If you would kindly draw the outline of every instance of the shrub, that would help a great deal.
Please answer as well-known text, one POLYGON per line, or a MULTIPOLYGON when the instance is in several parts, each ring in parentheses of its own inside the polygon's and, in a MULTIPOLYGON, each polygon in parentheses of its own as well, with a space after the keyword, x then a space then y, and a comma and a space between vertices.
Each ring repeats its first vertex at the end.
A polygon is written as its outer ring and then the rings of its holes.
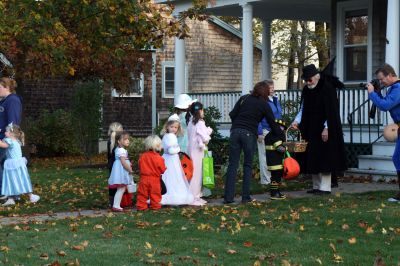
POLYGON ((26 119, 26 133, 27 143, 32 144, 36 146, 36 151, 38 156, 42 157, 59 156, 79 154, 80 152, 78 145, 75 138, 75 128, 72 122, 71 114, 62 109, 60 109, 51 113, 47 110, 42 111, 42 112, 38 119, 26 119))
POLYGON ((138 172, 138 162, 140 154, 144 151, 144 144, 143 142, 144 138, 138 138, 130 137, 130 144, 128 148, 128 154, 132 165, 132 169, 135 173, 138 172))

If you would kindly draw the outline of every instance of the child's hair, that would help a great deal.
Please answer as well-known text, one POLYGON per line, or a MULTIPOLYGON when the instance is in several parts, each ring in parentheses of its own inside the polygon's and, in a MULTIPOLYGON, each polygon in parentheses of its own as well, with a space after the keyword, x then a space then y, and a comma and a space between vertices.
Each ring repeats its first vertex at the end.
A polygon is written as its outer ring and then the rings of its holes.
POLYGON ((147 137, 146 137, 144 141, 144 146, 146 151, 153 151, 160 152, 161 150, 161 142, 162 142, 160 138, 156 135, 151 135, 147 137))
POLYGON ((4 87, 9 88, 9 89, 11 93, 15 93, 16 92, 17 82, 13 79, 6 77, 2 77, 0 80, 0 84, 4 87))
POLYGON ((121 140, 126 136, 130 137, 128 136, 130 136, 129 132, 125 131, 120 131, 122 132, 117 132, 116 137, 116 142, 120 141, 121 140))
POLYGON ((14 125, 13 122, 6 127, 6 131, 12 133, 16 139, 20 142, 21 146, 24 146, 25 142, 25 135, 24 133, 18 125, 14 125))
POLYGON ((123 128, 121 124, 117 122, 114 122, 110 124, 108 132, 108 136, 110 137, 110 153, 112 153, 112 151, 115 145, 116 139, 116 133, 118 132, 122 132, 123 130, 123 128))
POLYGON ((200 115, 200 110, 203 110, 203 104, 200 103, 200 102, 196 102, 192 104, 190 108, 190 112, 193 118, 192 119, 193 124, 197 124, 198 121, 202 119, 200 115))
POLYGON ((183 134, 183 130, 182 128, 179 120, 168 120, 164 125, 160 133, 162 134, 160 135, 164 135, 165 133, 169 133, 168 131, 168 127, 173 124, 178 123, 179 125, 178 129, 176 133, 177 136, 182 136, 183 134))

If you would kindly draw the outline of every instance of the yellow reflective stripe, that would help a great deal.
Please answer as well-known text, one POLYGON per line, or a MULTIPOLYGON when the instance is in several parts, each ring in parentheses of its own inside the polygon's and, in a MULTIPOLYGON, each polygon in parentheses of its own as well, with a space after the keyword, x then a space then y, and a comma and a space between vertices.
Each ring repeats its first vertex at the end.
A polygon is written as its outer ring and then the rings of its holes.
POLYGON ((274 146, 270 145, 267 145, 265 146, 266 150, 275 150, 274 146))
POLYGON ((275 148, 283 144, 283 142, 282 141, 278 141, 274 143, 273 146, 275 148))
POLYGON ((283 169, 283 165, 274 165, 272 166, 268 166, 267 169, 270 170, 278 170, 283 169))

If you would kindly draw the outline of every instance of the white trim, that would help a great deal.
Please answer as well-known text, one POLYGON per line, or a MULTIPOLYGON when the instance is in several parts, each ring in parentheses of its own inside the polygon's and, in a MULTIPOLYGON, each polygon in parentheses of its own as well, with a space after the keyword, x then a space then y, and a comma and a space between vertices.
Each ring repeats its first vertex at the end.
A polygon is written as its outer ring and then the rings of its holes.
MULTIPOLYGON (((175 69, 175 61, 164 61, 161 63, 162 71, 162 78, 161 82, 162 94, 162 98, 174 98, 174 94, 168 94, 168 96, 165 92, 165 71, 165 67, 171 67, 175 69)), ((183 92, 181 93, 185 93, 188 92, 188 63, 185 63, 185 87, 183 92)), ((175 83, 175 80, 174 81, 175 83)))
MULTIPOLYGON (((143 97, 144 93, 144 74, 142 73, 140 73, 139 85, 141 89, 141 93, 137 93, 123 94, 119 94, 114 87, 113 89, 112 87, 111 92, 111 97, 127 97, 136 98, 143 97)), ((132 79, 134 79, 133 74, 131 75, 132 79)))
MULTIPOLYGON (((342 80, 344 80, 344 37, 344 28, 345 12, 354 10, 367 9, 368 20, 368 24, 367 59, 367 80, 370 80, 372 77, 372 20, 373 22, 372 13, 373 15, 372 9, 373 5, 372 0, 351 0, 353 1, 339 2, 337 5, 337 34, 336 38, 337 42, 336 44, 337 66, 337 76, 342 80)), ((345 84, 357 84, 360 82, 366 80, 362 80, 358 81, 350 81, 348 82, 344 81, 345 84)))

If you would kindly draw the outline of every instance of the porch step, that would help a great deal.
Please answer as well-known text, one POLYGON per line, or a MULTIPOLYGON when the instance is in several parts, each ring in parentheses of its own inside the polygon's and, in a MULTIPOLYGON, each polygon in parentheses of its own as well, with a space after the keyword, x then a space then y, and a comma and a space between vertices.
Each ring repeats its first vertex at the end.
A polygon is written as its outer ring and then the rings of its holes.
POLYGON ((368 169, 349 168, 345 173, 345 176, 372 176, 373 181, 382 181, 389 182, 393 180, 397 180, 397 175, 395 171, 378 170, 368 169))
POLYGON ((380 141, 375 143, 374 143, 372 147, 372 154, 375 155, 392 156, 392 155, 394 152, 395 147, 395 143, 394 142, 380 141))
POLYGON ((395 171, 395 168, 392 161, 392 157, 390 156, 376 155, 359 155, 358 158, 358 168, 361 169, 371 169, 376 170, 391 171, 395 171))

